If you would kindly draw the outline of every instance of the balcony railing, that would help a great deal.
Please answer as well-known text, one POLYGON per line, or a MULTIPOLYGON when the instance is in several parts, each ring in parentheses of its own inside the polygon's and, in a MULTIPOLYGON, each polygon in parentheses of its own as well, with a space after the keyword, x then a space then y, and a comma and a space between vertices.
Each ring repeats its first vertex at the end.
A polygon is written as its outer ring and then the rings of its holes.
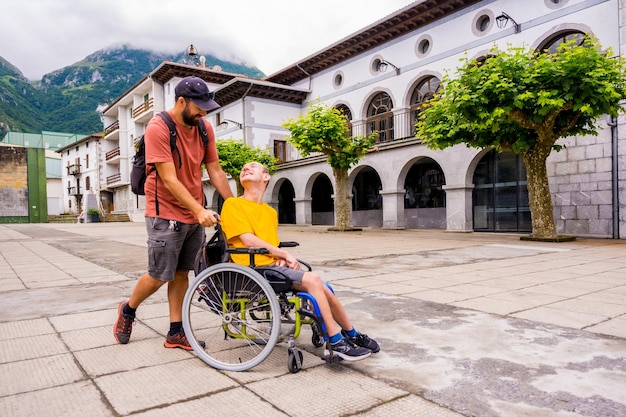
POLYGON ((132 115, 133 119, 134 119, 154 106, 154 102, 153 98, 151 98, 146 101, 132 110, 132 115))
POLYGON ((380 132, 376 144, 387 143, 416 137, 415 136, 414 119, 411 111, 406 110, 402 112, 393 114, 389 113, 369 117, 364 121, 353 122, 351 132, 353 136, 367 136, 375 130, 380 132))
POLYGON ((121 173, 117 173, 119 174, 116 174, 109 176, 106 178, 107 186, 117 183, 121 181, 121 173))
POLYGON ((75 164, 71 165, 68 165, 67 168, 68 175, 80 175, 81 173, 81 165, 79 164, 75 164))
POLYGON ((116 147, 109 151, 105 154, 106 161, 108 161, 116 157, 120 156, 120 147, 116 147))
POLYGON ((119 120, 116 120, 115 122, 108 126, 104 129, 104 136, 106 136, 111 133, 119 129, 119 120))
POLYGON ((68 192, 68 195, 72 196, 73 195, 75 196, 82 195, 81 191, 79 187, 73 186, 75 187, 69 187, 67 188, 68 192))

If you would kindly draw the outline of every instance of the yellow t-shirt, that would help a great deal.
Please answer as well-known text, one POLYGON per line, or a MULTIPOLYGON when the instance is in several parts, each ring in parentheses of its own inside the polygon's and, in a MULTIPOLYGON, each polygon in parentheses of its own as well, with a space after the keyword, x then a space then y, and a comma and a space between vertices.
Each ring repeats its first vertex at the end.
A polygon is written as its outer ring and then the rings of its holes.
MULTIPOLYGON (((279 244, 278 232, 278 218, 276 210, 265 203, 259 204, 240 197, 226 199, 223 205, 221 213, 221 222, 223 231, 230 247, 239 248, 245 247, 239 236, 245 233, 251 233, 270 244, 276 246, 279 244)), ((271 264, 275 262, 275 258, 267 255, 255 255, 255 262, 257 266, 263 266, 271 264)), ((249 255, 232 255, 233 262, 241 265, 248 266, 250 262, 249 255)))

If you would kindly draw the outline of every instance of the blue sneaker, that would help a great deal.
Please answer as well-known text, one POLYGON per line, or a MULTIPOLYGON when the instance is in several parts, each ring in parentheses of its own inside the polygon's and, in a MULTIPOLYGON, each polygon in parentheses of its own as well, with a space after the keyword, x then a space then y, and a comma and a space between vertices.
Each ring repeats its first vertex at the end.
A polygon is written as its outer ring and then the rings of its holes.
POLYGON ((341 332, 349 341, 357 346, 369 349, 372 353, 376 353, 380 351, 380 347, 378 343, 373 339, 372 339, 365 334, 359 333, 356 337, 352 338, 348 337, 345 332, 341 332))
MULTIPOLYGON (((351 344, 346 339, 342 339, 342 340, 334 344, 330 345, 333 354, 347 361, 356 361, 367 358, 371 355, 371 350, 351 344)), ((326 348, 323 355, 329 356, 330 352, 326 348)))

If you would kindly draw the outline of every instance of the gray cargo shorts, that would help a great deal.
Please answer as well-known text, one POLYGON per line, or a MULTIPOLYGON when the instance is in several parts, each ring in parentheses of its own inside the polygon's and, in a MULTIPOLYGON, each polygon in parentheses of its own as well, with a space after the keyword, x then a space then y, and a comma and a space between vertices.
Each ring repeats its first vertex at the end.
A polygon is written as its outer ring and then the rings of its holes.
POLYGON ((196 256, 205 240, 205 229, 199 224, 186 224, 178 222, 175 229, 170 228, 170 220, 152 217, 145 217, 148 237, 148 274, 152 277, 166 282, 174 279, 176 271, 189 271, 193 269, 196 256))

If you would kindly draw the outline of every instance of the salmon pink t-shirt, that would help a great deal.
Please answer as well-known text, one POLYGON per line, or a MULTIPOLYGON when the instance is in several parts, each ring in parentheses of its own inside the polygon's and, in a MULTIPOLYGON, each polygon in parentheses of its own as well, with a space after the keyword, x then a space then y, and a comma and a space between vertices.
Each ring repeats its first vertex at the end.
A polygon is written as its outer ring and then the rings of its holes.
POLYGON ((187 189, 197 202, 204 206, 204 196, 202 184, 202 163, 208 163, 217 161, 218 157, 213 129, 210 123, 203 119, 207 130, 209 141, 208 146, 205 148, 197 126, 189 128, 176 122, 171 113, 168 112, 176 124, 176 145, 179 152, 171 150, 169 128, 160 116, 153 117, 147 125, 145 134, 146 162, 149 174, 145 182, 146 216, 175 220, 187 224, 193 224, 198 222, 194 214, 175 198, 167 189, 159 176, 150 164, 158 162, 174 162, 178 179, 187 189), (156 201, 158 197, 159 214, 156 213, 156 201), (179 163, 179 157, 182 158, 182 164, 179 163))

